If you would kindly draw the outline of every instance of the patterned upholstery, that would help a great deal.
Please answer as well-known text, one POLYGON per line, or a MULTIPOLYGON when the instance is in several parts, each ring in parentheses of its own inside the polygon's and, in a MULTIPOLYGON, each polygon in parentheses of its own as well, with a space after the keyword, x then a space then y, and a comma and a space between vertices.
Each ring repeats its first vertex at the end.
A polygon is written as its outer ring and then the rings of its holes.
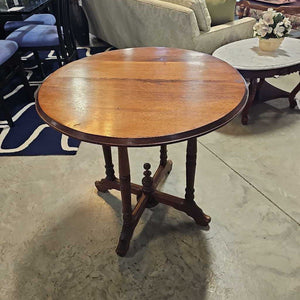
MULTIPOLYGON (((252 18, 245 18, 217 26, 213 26, 209 31, 205 31, 201 30, 196 15, 200 13, 194 11, 195 6, 187 7, 187 3, 192 3, 192 0, 95 0, 82 0, 83 7, 88 19, 90 32, 99 38, 118 48, 140 47, 151 46, 171 47, 194 50, 211 54, 214 50, 223 45, 241 39, 249 38, 253 36, 253 26, 256 20, 252 18), (182 2, 184 5, 178 5, 182 2)), ((200 0, 196 3, 206 5, 204 1, 200 0)))
POLYGON ((211 26, 211 18, 205 0, 160 0, 163 1, 168 2, 176 4, 192 9, 196 17, 200 31, 202 31, 206 32, 210 30, 211 26))

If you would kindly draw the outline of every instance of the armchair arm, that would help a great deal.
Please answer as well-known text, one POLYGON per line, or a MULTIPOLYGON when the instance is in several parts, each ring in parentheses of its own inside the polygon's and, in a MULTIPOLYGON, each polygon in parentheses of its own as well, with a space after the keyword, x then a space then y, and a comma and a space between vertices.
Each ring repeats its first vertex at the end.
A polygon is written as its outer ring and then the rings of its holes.
POLYGON ((235 41, 249 38, 253 37, 253 27, 256 22, 254 18, 250 17, 246 17, 241 19, 226 23, 221 25, 213 26, 209 32, 201 32, 200 36, 194 40, 195 44, 195 50, 206 53, 211 54, 218 48, 224 45, 235 41))

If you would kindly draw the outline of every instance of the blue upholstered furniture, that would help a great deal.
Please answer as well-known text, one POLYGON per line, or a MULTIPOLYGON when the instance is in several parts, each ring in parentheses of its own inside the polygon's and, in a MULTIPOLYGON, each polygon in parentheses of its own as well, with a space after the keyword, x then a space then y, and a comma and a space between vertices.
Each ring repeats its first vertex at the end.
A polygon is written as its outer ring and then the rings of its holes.
POLYGON ((18 49, 18 44, 14 42, 2 40, 0 40, 0 50, 1 48, 0 55, 0 66, 1 66, 6 62, 15 54, 18 49))
POLYGON ((18 44, 16 42, 5 40, 0 40, 0 109, 4 114, 9 126, 12 127, 13 125, 13 121, 4 100, 3 89, 15 75, 19 75, 21 78, 24 86, 27 92, 29 98, 34 98, 30 90, 29 84, 25 75, 20 58, 17 52, 18 48, 18 44))
POLYGON ((57 0, 53 3, 54 7, 56 19, 56 25, 39 25, 33 24, 20 27, 7 36, 6 40, 8 40, 16 42, 21 50, 26 51, 32 51, 34 54, 38 64, 42 77, 44 77, 43 71, 38 52, 44 50, 54 50, 56 54, 59 66, 67 63, 75 58, 78 59, 77 54, 76 47, 70 25, 69 6, 69 1, 61 0, 57 0))
POLYGON ((51 25, 55 25, 56 21, 56 19, 54 15, 50 14, 34 14, 24 20, 18 21, 7 21, 4 25, 4 30, 9 33, 23 26, 33 24, 51 25))

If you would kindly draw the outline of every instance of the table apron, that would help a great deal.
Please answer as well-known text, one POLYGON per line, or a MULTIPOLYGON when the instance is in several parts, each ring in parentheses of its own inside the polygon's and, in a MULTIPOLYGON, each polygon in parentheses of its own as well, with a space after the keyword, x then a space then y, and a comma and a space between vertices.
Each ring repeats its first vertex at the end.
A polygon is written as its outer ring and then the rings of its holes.
POLYGON ((273 69, 263 70, 242 70, 238 69, 238 70, 243 77, 248 79, 261 78, 268 78, 273 77, 277 75, 287 75, 294 72, 300 71, 300 63, 295 65, 287 67, 273 69))

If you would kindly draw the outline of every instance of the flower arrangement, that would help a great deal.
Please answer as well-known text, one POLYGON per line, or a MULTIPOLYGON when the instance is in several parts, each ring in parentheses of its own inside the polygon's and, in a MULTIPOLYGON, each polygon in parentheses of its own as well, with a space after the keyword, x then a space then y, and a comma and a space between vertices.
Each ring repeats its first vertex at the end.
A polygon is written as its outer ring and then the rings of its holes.
POLYGON ((261 19, 255 24, 253 28, 254 32, 254 36, 257 36, 264 39, 277 38, 282 38, 286 36, 290 33, 291 29, 291 23, 289 19, 285 17, 282 13, 274 11, 271 7, 268 10, 264 12, 261 19))

